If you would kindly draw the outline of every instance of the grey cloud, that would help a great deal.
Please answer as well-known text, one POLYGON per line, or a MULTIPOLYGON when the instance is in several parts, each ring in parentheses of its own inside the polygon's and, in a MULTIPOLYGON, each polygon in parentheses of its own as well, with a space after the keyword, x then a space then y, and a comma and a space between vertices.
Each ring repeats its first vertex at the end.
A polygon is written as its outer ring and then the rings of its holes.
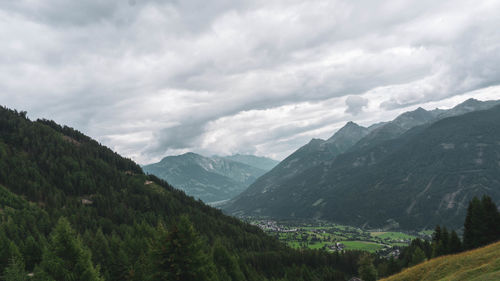
POLYGON ((346 99, 346 103, 347 109, 344 111, 353 115, 357 115, 363 111, 363 107, 364 107, 368 104, 368 100, 360 96, 348 96, 346 99))
MULTIPOLYGON (((431 101, 437 101, 480 88, 500 84, 500 20, 495 12, 500 8, 500 3, 491 2, 473 3, 469 1, 331 1, 327 0, 309 1, 241 1, 219 0, 212 1, 108 0, 71 1, 55 0, 25 1, 0 1, 0 40, 6 44, 0 44, 0 100, 8 106, 28 110, 31 116, 52 118, 110 142, 119 137, 122 151, 142 150, 133 154, 147 159, 173 149, 211 149, 203 146, 209 136, 217 138, 224 128, 212 126, 222 118, 235 118, 239 113, 254 110, 279 110, 285 106, 303 103, 319 103, 338 98, 341 111, 361 117, 373 103, 388 111, 431 101), (141 139, 127 142, 127 137, 141 131, 141 139), (377 93, 377 99, 365 104, 366 95, 377 93)), ((274 153, 272 149, 291 150, 310 133, 345 119, 339 115, 321 118, 301 112, 307 120, 302 124, 282 124, 238 143, 242 132, 224 133, 234 151, 255 151, 259 153, 274 153), (276 146, 271 143, 275 140, 281 143, 276 146)), ((222 145, 211 151, 218 154, 228 153, 222 145)), ((273 117, 269 117, 264 127, 274 123, 273 117)))

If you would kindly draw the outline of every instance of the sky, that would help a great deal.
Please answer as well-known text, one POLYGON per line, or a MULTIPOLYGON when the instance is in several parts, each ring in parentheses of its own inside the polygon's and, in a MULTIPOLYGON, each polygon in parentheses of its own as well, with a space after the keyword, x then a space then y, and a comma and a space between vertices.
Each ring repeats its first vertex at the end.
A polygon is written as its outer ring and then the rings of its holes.
POLYGON ((78 1, 56 0, 0 0, 0 105, 27 111, 29 119, 46 118, 75 128, 125 156, 143 164, 159 161, 162 157, 191 151, 207 155, 253 154, 281 160, 312 138, 328 138, 349 120, 365 126, 392 119, 401 113, 421 106, 427 109, 451 107, 469 98, 484 99, 500 99, 500 1, 455 1, 289 0, 210 0, 94 0, 78 1))

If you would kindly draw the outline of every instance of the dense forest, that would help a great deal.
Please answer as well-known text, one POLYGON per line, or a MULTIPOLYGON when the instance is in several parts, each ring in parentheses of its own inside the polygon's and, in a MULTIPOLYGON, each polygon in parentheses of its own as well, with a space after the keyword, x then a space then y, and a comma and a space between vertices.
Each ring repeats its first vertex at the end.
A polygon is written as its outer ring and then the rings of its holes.
POLYGON ((360 252, 333 253, 309 250, 292 250, 255 227, 230 217, 188 196, 156 177, 144 174, 139 166, 132 161, 124 158, 74 129, 59 125, 49 120, 30 121, 25 113, 0 107, 0 272, 1 280, 238 280, 345 280, 356 274, 360 252))

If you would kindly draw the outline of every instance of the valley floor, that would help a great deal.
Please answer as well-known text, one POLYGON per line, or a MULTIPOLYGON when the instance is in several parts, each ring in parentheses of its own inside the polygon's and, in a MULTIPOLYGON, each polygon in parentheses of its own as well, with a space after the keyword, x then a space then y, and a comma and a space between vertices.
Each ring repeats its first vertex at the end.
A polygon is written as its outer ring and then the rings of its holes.
POLYGON ((325 222, 311 221, 278 221, 250 218, 246 218, 248 222, 259 227, 270 235, 275 237, 293 248, 324 249, 328 251, 357 250, 361 250, 376 253, 382 256, 396 256, 400 253, 398 248, 408 246, 411 241, 416 238, 429 239, 432 231, 412 232, 406 232, 375 230, 365 230, 355 227, 325 222))

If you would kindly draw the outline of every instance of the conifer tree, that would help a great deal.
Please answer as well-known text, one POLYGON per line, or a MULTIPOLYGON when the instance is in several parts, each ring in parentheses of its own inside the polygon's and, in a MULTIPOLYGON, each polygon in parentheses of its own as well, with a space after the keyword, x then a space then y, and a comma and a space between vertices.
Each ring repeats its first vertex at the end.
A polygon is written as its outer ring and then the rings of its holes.
MULTIPOLYGON (((219 241, 214 247, 213 253, 214 261, 217 267, 219 272, 223 272, 227 274, 229 278, 233 281, 245 280, 243 275, 235 258, 230 255, 226 249, 222 246, 219 241)), ((221 274, 219 275, 225 275, 221 274)))
POLYGON ((462 244, 459 237, 458 237, 457 233, 453 230, 450 235, 449 246, 448 245, 449 253, 452 254, 458 253, 462 251, 462 244))
POLYGON ((215 269, 213 262, 205 251, 201 240, 187 216, 183 215, 176 224, 175 224, 167 231, 159 229, 160 235, 153 245, 151 256, 152 270, 153 274, 152 279, 154 281, 172 280, 173 281, 191 281, 216 280, 215 269))
POLYGON ((480 200, 476 197, 473 198, 469 204, 464 225, 464 238, 463 245, 464 249, 471 249, 486 245, 500 239, 500 214, 496 206, 493 202, 491 198, 487 196, 482 196, 484 197, 480 200))
POLYGON ((359 267, 358 271, 360 276, 362 280, 367 281, 376 281, 377 279, 377 272, 375 267, 373 263, 373 259, 369 254, 365 254, 360 258, 359 263, 359 267))
POLYGON ((481 208, 481 204, 480 200, 476 197, 474 197, 469 204, 465 221, 464 226, 464 234, 463 243, 465 249, 472 249, 480 246, 480 240, 479 242, 481 231, 481 214, 482 216, 481 208))
POLYGON ((9 266, 5 269, 2 280, 7 281, 25 281, 29 280, 28 278, 28 274, 25 270, 25 266, 23 261, 21 257, 19 256, 14 256, 11 260, 9 266))
POLYGON ((426 256, 424 252, 421 248, 417 247, 414 251, 411 257, 411 261, 409 265, 412 266, 414 266, 423 262, 426 260, 426 256))
POLYGON ((93 265, 91 261, 91 255, 89 250, 85 248, 80 238, 76 234, 66 219, 60 218, 51 235, 48 248, 44 251, 40 265, 35 271, 35 280, 46 281, 53 280, 57 281, 61 280, 82 281, 102 281, 99 272, 93 265))
POLYGON ((39 242, 36 241, 33 236, 30 235, 26 240, 22 251, 23 256, 25 259, 26 269, 30 271, 34 269, 35 265, 39 263, 41 261, 42 251, 42 247, 39 242))
POLYGON ((500 239, 500 213, 497 208, 495 204, 489 196, 483 196, 481 202, 484 214, 483 223, 486 227, 485 228, 485 233, 483 233, 483 243, 488 244, 496 241, 500 239))

